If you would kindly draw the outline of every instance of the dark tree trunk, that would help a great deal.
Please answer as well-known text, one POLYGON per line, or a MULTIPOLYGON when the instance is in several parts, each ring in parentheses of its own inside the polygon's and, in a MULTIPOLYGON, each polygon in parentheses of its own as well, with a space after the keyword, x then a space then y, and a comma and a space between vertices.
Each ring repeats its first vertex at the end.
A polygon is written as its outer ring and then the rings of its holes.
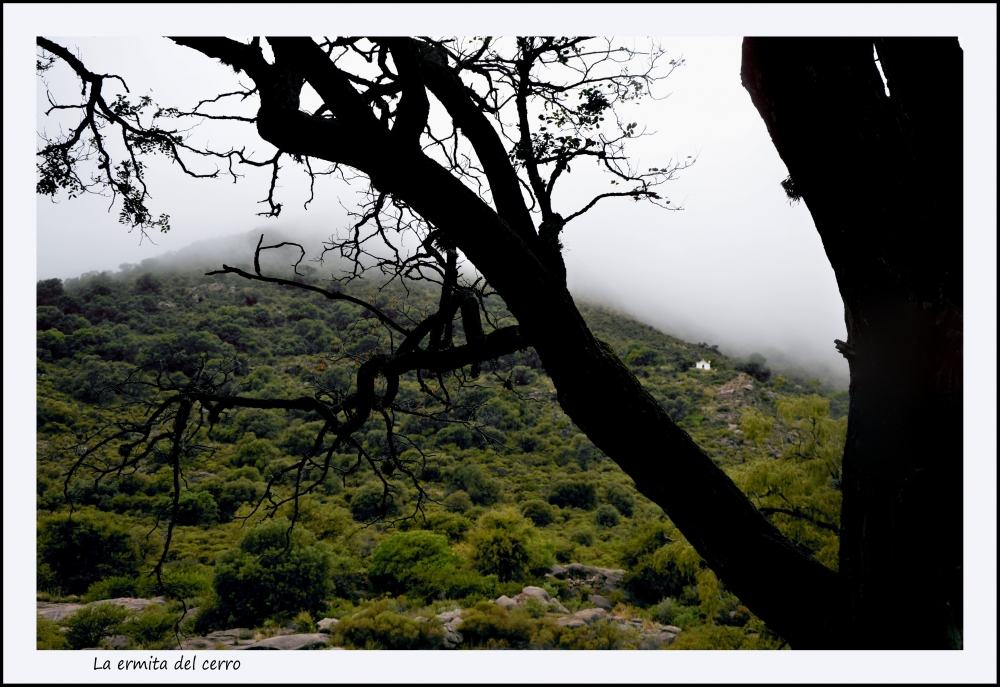
POLYGON ((957 39, 748 39, 744 40, 742 78, 791 176, 785 186, 807 203, 835 272, 844 302, 848 340, 837 344, 849 361, 851 378, 848 435, 843 464, 843 506, 840 561, 841 629, 846 647, 894 649, 958 648, 962 647, 962 56, 957 39), (876 47, 890 89, 887 97, 872 53, 876 47))

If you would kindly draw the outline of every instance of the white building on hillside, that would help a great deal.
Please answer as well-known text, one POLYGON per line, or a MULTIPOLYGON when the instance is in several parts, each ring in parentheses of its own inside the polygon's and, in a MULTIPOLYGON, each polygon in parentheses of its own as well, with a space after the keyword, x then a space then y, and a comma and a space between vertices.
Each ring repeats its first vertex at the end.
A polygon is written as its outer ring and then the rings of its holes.
POLYGON ((712 369, 710 367, 710 362, 703 359, 696 363, 696 368, 706 370, 712 369))

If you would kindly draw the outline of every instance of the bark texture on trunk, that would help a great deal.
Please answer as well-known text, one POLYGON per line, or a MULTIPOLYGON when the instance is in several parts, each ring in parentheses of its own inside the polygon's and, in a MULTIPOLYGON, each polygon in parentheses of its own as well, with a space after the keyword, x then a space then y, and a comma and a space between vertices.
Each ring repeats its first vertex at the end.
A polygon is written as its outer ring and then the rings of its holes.
POLYGON ((893 649, 961 648, 962 642, 962 55, 957 39, 747 39, 743 47, 742 79, 788 169, 793 190, 808 206, 836 275, 845 306, 848 340, 839 347, 849 361, 851 378, 848 434, 843 464, 843 504, 839 585, 843 616, 837 621, 847 647, 893 649), (874 60, 875 47, 887 79, 888 96, 874 60))

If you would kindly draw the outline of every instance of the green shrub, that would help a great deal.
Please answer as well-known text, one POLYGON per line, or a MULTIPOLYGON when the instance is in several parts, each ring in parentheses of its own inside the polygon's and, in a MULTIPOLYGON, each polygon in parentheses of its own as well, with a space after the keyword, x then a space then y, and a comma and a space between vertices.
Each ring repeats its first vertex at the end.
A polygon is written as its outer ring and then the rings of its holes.
POLYGON ((95 647, 99 645, 101 639, 108 635, 120 634, 124 624, 132 614, 127 608, 106 602, 85 606, 66 619, 65 623, 68 627, 67 639, 72 649, 81 649, 95 647))
POLYGON ((178 599, 189 599, 202 596, 211 592, 212 588, 212 568, 192 562, 185 561, 172 563, 164 568, 162 576, 164 594, 169 598, 178 599))
POLYGON ((788 645, 779 637, 765 627, 759 621, 748 623, 745 627, 722 626, 709 624, 693 625, 680 634, 667 648, 673 650, 778 650, 788 645))
MULTIPOLYGON (((676 602, 672 597, 663 598, 659 603, 651 607, 650 612, 653 620, 665 625, 675 625, 674 619, 676 602)), ((677 606, 677 611, 681 608, 677 606)))
POLYGON ((525 502, 521 507, 521 513, 538 527, 543 527, 554 522, 554 514, 550 505, 544 501, 537 499, 525 502))
POLYGON ((37 615, 36 622, 36 650, 57 650, 68 649, 70 645, 65 633, 61 630, 60 626, 56 623, 37 615))
POLYGON ((471 646, 486 646, 490 648, 525 648, 531 640, 533 625, 530 615, 521 608, 512 612, 488 602, 480 602, 475 605, 464 618, 458 629, 463 635, 465 643, 471 646))
POLYGON ((220 514, 218 506, 211 494, 205 491, 183 491, 178 498, 177 525, 208 525, 218 523, 220 514))
POLYGON ((459 449, 467 449, 473 447, 474 443, 474 437, 471 431, 463 425, 459 424, 455 424, 446 427, 437 433, 435 437, 438 445, 452 444, 459 449))
MULTIPOLYGON (((623 589, 629 592, 640 601, 647 604, 655 604, 665 597, 673 597, 685 604, 699 604, 696 588, 698 574, 702 560, 686 541, 673 541, 662 546, 651 552, 640 555, 623 579, 623 589), (682 595, 689 593, 690 600, 682 595)), ((654 544, 657 540, 653 531, 648 533, 647 546, 654 544)))
POLYGON ((368 482, 356 490, 350 500, 349 508, 354 519, 360 522, 368 522, 400 514, 400 506, 391 494, 383 500, 384 495, 382 483, 368 482))
POLYGON ((637 649, 642 640, 637 631, 623 629, 616 623, 604 621, 599 621, 587 626, 565 630, 559 635, 557 644, 554 648, 570 650, 610 650, 637 649))
POLYGON ((447 537, 422 530, 395 533, 382 542, 375 551, 368 572, 369 578, 377 590, 395 595, 410 593, 427 598, 431 598, 443 592, 447 586, 448 578, 455 574, 462 560, 449 549, 447 537))
POLYGON ((532 536, 532 529, 530 523, 516 511, 509 510, 497 512, 489 512, 483 515, 469 537, 473 547, 473 565, 486 575, 495 574, 499 580, 504 582, 523 578, 530 566, 531 560, 528 544, 532 536))
POLYGON ((475 463, 464 463, 450 472, 448 479, 449 484, 456 490, 464 490, 475 505, 489 506, 494 504, 500 500, 501 492, 501 482, 486 473, 481 466, 475 463))
POLYGON ((288 519, 280 518, 264 523, 245 532, 235 547, 220 554, 215 565, 214 587, 217 595, 213 616, 216 620, 230 626, 253 626, 272 616, 292 616, 302 611, 319 612, 332 589, 332 552, 327 544, 315 541, 315 536, 300 525, 290 532, 290 544, 286 550, 286 533, 289 527, 288 519))
POLYGON ((143 552, 129 532, 116 526, 109 517, 90 514, 76 514, 72 520, 57 516, 39 520, 38 533, 39 588, 60 588, 66 594, 83 594, 91 584, 104 578, 114 576, 133 577, 137 575, 144 561, 143 552))
POLYGON ((161 606, 153 604, 148 606, 140 613, 133 616, 121 626, 122 633, 128 636, 135 648, 147 649, 164 648, 173 643, 173 630, 180 617, 180 613, 170 612, 161 606))
POLYGON ((463 600, 464 604, 495 598, 501 594, 498 586, 499 581, 496 575, 483 575, 474 570, 460 569, 448 578, 446 587, 443 592, 444 598, 463 600))
POLYGON ((570 539, 574 542, 583 546, 591 546, 595 543, 596 537, 594 532, 588 528, 579 528, 570 533, 570 539))
POLYGON ((466 518, 459 515, 448 513, 437 513, 428 517, 426 527, 435 532, 447 536, 450 541, 455 542, 462 540, 466 532, 471 529, 472 523, 466 518))
POLYGON ((439 623, 435 621, 423 622, 412 620, 396 611, 397 605, 388 600, 382 600, 374 603, 366 609, 354 615, 342 618, 334 628, 330 642, 336 646, 346 645, 355 648, 370 649, 427 649, 440 648, 442 633, 439 623))
POLYGON ((597 506, 597 496, 595 487, 592 483, 579 479, 564 479, 553 482, 548 497, 549 503, 562 507, 574 507, 591 510, 597 506))
POLYGON ((457 513, 465 513, 473 507, 473 503, 468 493, 461 490, 452 493, 445 498, 443 503, 449 511, 457 513))
MULTIPOLYGON (((265 488, 263 483, 242 477, 227 481, 223 484, 217 498, 219 519, 230 520, 243 503, 257 503, 264 492, 265 488)), ((254 468, 241 468, 243 470, 254 468)))
POLYGON ((114 576, 101 580, 90 585, 81 600, 87 603, 102 600, 127 597, 136 598, 146 598, 156 593, 156 579, 148 574, 135 577, 114 576))
POLYGON ((613 505, 607 504, 603 504, 595 511, 594 518, 595 524, 600 527, 609 528, 617 526, 620 521, 619 513, 613 505))
POLYGON ((623 517, 632 517, 636 503, 635 497, 632 492, 627 486, 616 483, 610 483, 605 488, 605 501, 616 509, 623 517))

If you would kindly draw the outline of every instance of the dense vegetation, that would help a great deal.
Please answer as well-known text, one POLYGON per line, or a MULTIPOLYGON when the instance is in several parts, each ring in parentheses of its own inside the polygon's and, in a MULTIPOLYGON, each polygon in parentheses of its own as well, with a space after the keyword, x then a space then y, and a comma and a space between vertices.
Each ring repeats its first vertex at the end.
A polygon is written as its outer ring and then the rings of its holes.
MULTIPOLYGON (((94 637, 123 632, 138 646, 153 647, 169 643, 173 624, 185 608, 201 609, 185 622, 200 631, 233 627, 311 626, 321 617, 343 618, 332 639, 343 646, 411 648, 434 646, 439 627, 413 618, 458 605, 472 610, 462 627, 473 646, 532 646, 548 648, 625 648, 635 643, 609 628, 557 628, 529 606, 513 613, 484 602, 534 583, 573 611, 590 605, 559 580, 543 577, 553 564, 573 561, 628 571, 616 602, 622 612, 684 628, 675 648, 778 648, 784 644, 731 595, 664 515, 563 413, 538 358, 531 349, 499 359, 478 378, 463 376, 448 387, 459 409, 447 415, 417 412, 396 419, 421 467, 418 477, 430 500, 418 504, 412 484, 392 475, 399 497, 386 504, 375 472, 345 448, 333 464, 350 474, 329 474, 319 488, 300 500, 296 525, 287 538, 291 503, 262 524, 258 507, 271 474, 311 448, 319 423, 305 411, 240 410, 199 431, 200 451, 184 465, 177 521, 160 585, 148 573, 162 546, 163 519, 172 504, 174 482, 166 456, 153 455, 151 463, 97 480, 82 467, 67 483, 64 476, 100 427, 135 408, 106 384, 144 366, 180 380, 196 366, 233 362, 243 393, 266 399, 348 391, 352 361, 386 344, 360 307, 323 300, 299 289, 257 286, 189 272, 157 272, 146 267, 38 283, 38 598, 99 600, 164 593, 168 603, 136 616, 95 605, 73 617, 66 637, 40 620, 39 647, 89 646, 94 637)), ((601 307, 581 306, 589 326, 630 366, 651 394, 785 533, 831 569, 837 565, 840 502, 839 467, 846 425, 846 393, 825 391, 818 382, 774 375, 761 358, 734 360, 705 344, 691 345, 601 307), (702 357, 713 363, 710 371, 693 368, 702 357)), ((352 285, 349 292, 403 318, 434 308, 432 295, 421 287, 373 289, 352 285)), ((357 436, 373 456, 387 450, 384 434, 375 421, 357 436)), ((401 382, 400 397, 420 400, 419 384, 435 384, 412 374, 401 382)))

